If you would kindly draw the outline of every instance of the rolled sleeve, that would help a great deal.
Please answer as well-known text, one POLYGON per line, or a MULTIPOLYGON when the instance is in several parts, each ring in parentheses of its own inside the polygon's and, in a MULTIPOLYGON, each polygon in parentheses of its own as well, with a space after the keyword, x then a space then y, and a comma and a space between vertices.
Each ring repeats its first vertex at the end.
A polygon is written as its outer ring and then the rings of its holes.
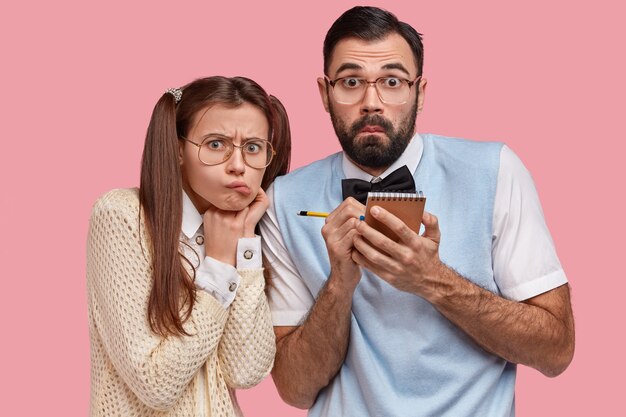
POLYGON ((494 277, 503 296, 511 300, 522 301, 546 292, 567 283, 567 279, 557 255, 555 246, 548 229, 535 185, 530 174, 519 158, 505 145, 501 152, 500 166, 494 208, 493 263, 494 277))

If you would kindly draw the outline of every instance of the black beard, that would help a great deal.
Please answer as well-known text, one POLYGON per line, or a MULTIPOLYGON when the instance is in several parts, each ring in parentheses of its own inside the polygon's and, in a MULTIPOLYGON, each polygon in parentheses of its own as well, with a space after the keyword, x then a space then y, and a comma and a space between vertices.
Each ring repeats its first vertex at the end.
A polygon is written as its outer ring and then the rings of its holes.
POLYGON ((334 129, 344 152, 354 162, 359 165, 370 168, 387 168, 397 160, 405 150, 414 134, 417 111, 417 101, 407 117, 401 121, 396 132, 392 124, 386 118, 377 114, 364 116, 352 124, 349 128, 335 116, 334 108, 329 104, 330 114, 334 129), (367 125, 373 125, 380 126, 389 139, 389 143, 385 144, 379 136, 373 135, 362 137, 360 141, 355 140, 358 133, 367 125))

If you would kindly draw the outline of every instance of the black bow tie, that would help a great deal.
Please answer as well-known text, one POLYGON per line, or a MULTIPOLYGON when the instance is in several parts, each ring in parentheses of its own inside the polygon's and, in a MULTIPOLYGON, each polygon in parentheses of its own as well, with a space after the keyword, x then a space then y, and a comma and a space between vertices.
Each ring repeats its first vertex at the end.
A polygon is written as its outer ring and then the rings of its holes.
POLYGON ((416 188, 415 183, 410 171, 406 166, 402 167, 390 173, 387 177, 376 183, 366 181, 357 179, 346 179, 342 180, 342 191, 344 200, 348 197, 353 197, 363 204, 366 203, 368 192, 389 191, 394 191, 415 192, 416 188))

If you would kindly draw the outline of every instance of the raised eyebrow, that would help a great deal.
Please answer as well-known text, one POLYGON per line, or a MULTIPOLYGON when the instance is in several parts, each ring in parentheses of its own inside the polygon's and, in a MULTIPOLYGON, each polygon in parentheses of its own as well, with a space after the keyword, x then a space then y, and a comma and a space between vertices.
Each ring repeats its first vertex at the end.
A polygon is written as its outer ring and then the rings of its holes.
POLYGON ((344 63, 339 66, 340 67, 336 70, 335 74, 338 74, 346 70, 359 70, 363 69, 363 67, 357 64, 353 63, 344 63))
POLYGON ((408 76, 410 76, 410 74, 408 70, 403 64, 399 63, 391 63, 383 65, 382 69, 388 70, 393 69, 399 70, 403 72, 408 76))

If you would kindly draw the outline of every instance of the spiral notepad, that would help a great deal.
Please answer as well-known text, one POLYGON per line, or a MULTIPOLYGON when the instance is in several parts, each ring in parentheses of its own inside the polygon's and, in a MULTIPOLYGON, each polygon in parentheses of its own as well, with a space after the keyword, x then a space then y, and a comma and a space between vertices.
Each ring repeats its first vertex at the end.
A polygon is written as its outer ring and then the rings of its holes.
POLYGON ((426 198, 422 192, 419 191, 415 193, 395 192, 369 192, 366 204, 365 222, 391 239, 395 241, 400 239, 393 231, 370 215, 370 211, 373 206, 378 206, 385 209, 400 219, 410 228, 419 234, 426 198))

